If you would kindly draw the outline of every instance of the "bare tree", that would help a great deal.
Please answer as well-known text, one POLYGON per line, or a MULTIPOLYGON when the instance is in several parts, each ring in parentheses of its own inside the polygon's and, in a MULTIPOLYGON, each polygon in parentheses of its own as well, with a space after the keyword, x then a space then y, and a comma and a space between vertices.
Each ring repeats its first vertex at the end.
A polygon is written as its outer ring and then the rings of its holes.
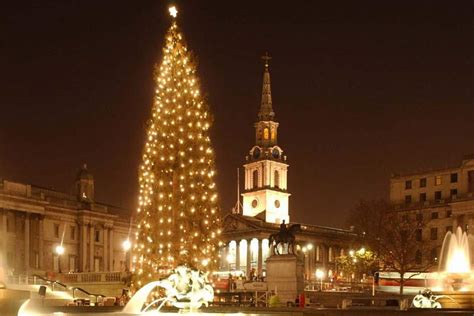
POLYGON ((406 280, 422 272, 428 271, 434 264, 430 257, 430 251, 428 243, 423 243, 421 231, 426 226, 421 217, 417 218, 415 212, 411 211, 394 211, 386 201, 382 200, 360 200, 352 210, 349 219, 349 224, 355 226, 355 231, 359 233, 363 244, 374 253, 378 260, 381 270, 397 272, 400 274, 400 294, 402 295, 406 280), (413 272, 407 278, 406 276, 408 272, 413 272))
POLYGON ((375 244, 378 255, 382 265, 382 269, 400 273, 400 295, 403 295, 405 281, 420 273, 428 271, 434 264, 430 257, 430 250, 428 244, 422 241, 422 230, 425 225, 422 219, 417 219, 414 213, 406 213, 393 211, 385 214, 382 219, 382 227, 385 228, 381 230, 375 244), (409 277, 405 277, 408 272, 412 272, 409 277))

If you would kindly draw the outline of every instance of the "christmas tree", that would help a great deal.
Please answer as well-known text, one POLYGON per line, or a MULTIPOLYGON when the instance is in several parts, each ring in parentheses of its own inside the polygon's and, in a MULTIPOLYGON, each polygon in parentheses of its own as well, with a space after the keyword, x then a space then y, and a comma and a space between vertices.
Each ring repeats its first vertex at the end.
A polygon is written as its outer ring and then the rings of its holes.
POLYGON ((208 271, 217 268, 220 239, 220 221, 217 203, 214 154, 209 135, 209 129, 212 121, 208 106, 201 95, 195 65, 175 19, 177 11, 171 7, 170 12, 174 19, 167 33, 161 63, 155 66, 155 90, 152 111, 146 134, 146 140, 139 169, 139 205, 136 219, 137 225, 136 240, 134 246, 134 269, 135 277, 134 286, 138 288, 151 281, 159 279, 178 265, 186 265, 192 268, 208 271))

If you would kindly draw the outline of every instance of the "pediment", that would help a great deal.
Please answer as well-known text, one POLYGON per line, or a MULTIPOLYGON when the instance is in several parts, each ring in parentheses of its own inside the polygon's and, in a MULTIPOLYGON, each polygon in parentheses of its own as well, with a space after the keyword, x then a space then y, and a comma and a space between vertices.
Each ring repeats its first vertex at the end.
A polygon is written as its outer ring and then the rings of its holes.
POLYGON ((243 231, 254 230, 260 227, 257 227, 259 226, 253 224, 250 219, 248 219, 241 215, 233 214, 229 214, 225 216, 224 221, 223 230, 224 232, 239 231, 243 231))

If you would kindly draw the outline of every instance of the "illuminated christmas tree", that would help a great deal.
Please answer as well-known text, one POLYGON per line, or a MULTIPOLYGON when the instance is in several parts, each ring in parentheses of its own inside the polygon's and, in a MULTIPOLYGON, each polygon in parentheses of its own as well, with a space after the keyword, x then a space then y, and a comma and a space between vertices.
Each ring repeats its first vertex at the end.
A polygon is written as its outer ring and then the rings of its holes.
MULTIPOLYGON (((139 206, 137 212, 137 225, 136 240, 134 244, 134 286, 138 288, 149 282, 160 278, 178 265, 184 265, 206 271, 217 268, 221 232, 216 190, 214 153, 210 142, 209 131, 212 121, 208 106, 201 96, 195 65, 175 19, 167 33, 161 63, 156 65, 155 74, 156 84, 152 111, 146 134, 146 139, 139 171, 139 206)), ((170 14, 175 18, 176 10, 170 7, 170 14)))

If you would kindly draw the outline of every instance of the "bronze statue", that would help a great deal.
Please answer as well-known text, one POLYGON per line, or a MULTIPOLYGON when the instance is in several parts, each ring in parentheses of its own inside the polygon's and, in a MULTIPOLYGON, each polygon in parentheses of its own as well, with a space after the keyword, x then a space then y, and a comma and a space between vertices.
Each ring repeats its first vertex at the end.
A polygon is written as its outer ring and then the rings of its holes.
POLYGON ((295 238, 295 233, 300 232, 301 230, 301 224, 293 224, 288 228, 283 219, 283 221, 280 226, 280 231, 269 236, 269 246, 272 247, 273 245, 273 254, 280 255, 278 248, 278 244, 288 244, 288 254, 296 255, 295 246, 296 245, 295 238))

